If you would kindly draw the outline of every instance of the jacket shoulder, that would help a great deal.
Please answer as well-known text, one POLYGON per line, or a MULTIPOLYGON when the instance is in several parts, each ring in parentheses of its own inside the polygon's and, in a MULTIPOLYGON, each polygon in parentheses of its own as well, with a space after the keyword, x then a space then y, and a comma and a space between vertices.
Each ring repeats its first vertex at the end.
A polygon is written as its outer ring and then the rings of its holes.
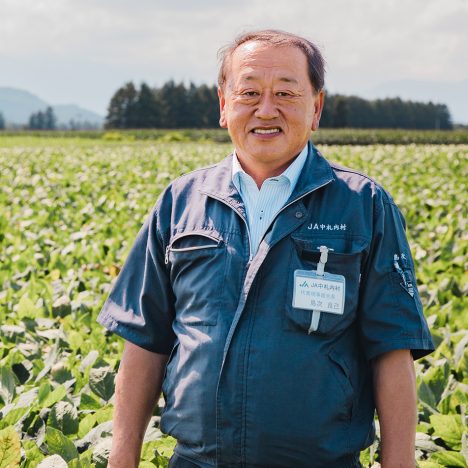
POLYGON ((182 174, 173 180, 169 185, 176 186, 182 186, 193 181, 204 180, 211 173, 218 168, 221 162, 216 163, 198 168, 186 173, 182 174))
POLYGON ((394 200, 387 190, 379 183, 374 179, 365 173, 333 162, 329 162, 331 168, 334 174, 336 180, 348 186, 350 190, 357 191, 362 194, 367 192, 372 198, 377 198, 383 203, 395 204, 394 200))

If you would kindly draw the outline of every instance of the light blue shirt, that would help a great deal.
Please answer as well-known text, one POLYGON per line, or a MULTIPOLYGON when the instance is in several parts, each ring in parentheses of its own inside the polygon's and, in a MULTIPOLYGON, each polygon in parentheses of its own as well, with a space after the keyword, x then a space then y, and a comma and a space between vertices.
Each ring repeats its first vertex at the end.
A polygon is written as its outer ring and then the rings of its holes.
POLYGON ((244 203, 246 210, 250 244, 250 258, 253 258, 264 235, 277 213, 281 210, 292 193, 294 189, 307 157, 308 153, 308 145, 306 145, 299 155, 282 174, 277 176, 266 179, 259 190, 253 178, 243 170, 235 153, 232 160, 232 180, 244 203))

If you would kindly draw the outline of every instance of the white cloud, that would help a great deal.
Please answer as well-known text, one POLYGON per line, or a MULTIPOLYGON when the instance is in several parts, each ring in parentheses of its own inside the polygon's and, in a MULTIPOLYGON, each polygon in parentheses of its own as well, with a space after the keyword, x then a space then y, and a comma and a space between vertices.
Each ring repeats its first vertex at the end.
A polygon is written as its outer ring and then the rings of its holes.
POLYGON ((170 78, 190 80, 197 82, 214 82, 216 77, 216 51, 236 34, 250 28, 274 27, 302 34, 316 41, 321 47, 327 60, 329 85, 333 91, 355 92, 383 81, 399 79, 458 80, 468 77, 466 46, 468 42, 468 0, 319 0, 237 0, 233 3, 215 0, 95 0, 0 0, 0 68, 0 85, 13 85, 18 82, 52 102, 77 99, 81 103, 102 111, 114 89, 128 79, 160 84, 170 78), (67 87, 74 89, 66 100, 67 87), (56 83, 58 74, 62 83, 56 83))

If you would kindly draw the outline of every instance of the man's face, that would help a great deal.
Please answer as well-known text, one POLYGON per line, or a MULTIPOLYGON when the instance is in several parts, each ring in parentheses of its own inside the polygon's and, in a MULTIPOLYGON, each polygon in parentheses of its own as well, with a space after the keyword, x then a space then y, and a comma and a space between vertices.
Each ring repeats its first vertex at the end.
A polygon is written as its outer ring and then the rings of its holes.
POLYGON ((309 80, 306 56, 301 50, 293 46, 284 46, 276 47, 260 42, 248 42, 235 49, 227 68, 224 89, 218 90, 221 114, 220 126, 228 129, 240 161, 251 167, 279 168, 285 165, 302 150, 309 138, 311 130, 317 129, 323 105, 323 92, 316 93, 309 80))

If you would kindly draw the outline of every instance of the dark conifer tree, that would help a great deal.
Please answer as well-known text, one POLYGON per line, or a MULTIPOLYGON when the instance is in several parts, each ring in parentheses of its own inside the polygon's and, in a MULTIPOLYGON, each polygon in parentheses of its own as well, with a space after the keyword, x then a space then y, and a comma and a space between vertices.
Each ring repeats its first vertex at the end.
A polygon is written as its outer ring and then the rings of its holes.
POLYGON ((138 96, 137 90, 132 82, 128 82, 115 93, 110 102, 108 109, 108 113, 106 117, 105 126, 107 128, 137 128, 137 111, 136 111, 138 96))
POLYGON ((48 130, 52 130, 56 129, 56 124, 57 120, 54 113, 53 109, 49 106, 44 113, 44 129, 48 130))
POLYGON ((155 92, 146 83, 142 83, 138 95, 135 106, 135 114, 136 112, 135 124, 136 128, 156 128, 161 127, 161 105, 155 92))

